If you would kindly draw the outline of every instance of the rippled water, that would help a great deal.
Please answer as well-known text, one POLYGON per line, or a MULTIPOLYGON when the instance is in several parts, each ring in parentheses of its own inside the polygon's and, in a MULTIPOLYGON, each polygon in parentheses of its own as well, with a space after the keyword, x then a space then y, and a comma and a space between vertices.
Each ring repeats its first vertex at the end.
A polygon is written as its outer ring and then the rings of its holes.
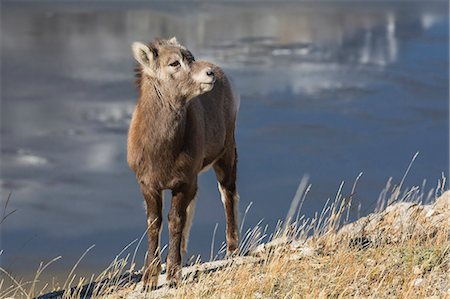
MULTIPOLYGON (((252 227, 261 219, 271 227, 286 214, 300 178, 309 173, 312 188, 303 207, 307 217, 319 211, 327 199, 335 196, 341 181, 345 181, 344 194, 348 195, 358 172, 364 172, 357 190, 355 206, 361 204, 361 214, 373 211, 373 205, 390 175, 398 183, 415 151, 421 152, 406 182, 406 186, 419 185, 427 178, 426 189, 434 187, 442 171, 448 176, 448 90, 449 86, 448 59, 448 4, 444 2, 370 2, 312 4, 208 4, 204 3, 150 4, 26 4, 5 3, 2 8, 1 171, 2 200, 13 191, 9 209, 18 209, 2 225, 2 265, 19 277, 30 276, 41 261, 63 254, 63 258, 51 271, 68 270, 89 245, 97 244, 79 267, 83 272, 102 270, 124 246, 142 234, 146 225, 142 199, 133 175, 126 165, 126 131, 136 97, 130 45, 133 41, 175 36, 190 48, 196 57, 213 61, 223 67, 236 84, 242 99, 237 135, 239 155, 238 185, 241 196, 241 211, 253 201, 245 226, 252 227)), ((200 178, 200 193, 191 238, 189 253, 209 258, 209 248, 215 223, 219 223, 216 245, 224 241, 224 215, 212 172, 200 178)), ((166 231, 163 231, 163 244, 167 242, 166 231)))

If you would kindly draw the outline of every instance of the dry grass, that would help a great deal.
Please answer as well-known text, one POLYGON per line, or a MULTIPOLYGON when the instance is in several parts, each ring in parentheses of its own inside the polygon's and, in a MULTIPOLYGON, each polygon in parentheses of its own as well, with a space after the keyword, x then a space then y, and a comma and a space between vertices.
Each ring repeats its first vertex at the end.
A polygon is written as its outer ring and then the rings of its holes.
MULTIPOLYGON (((448 236, 441 235, 420 244, 413 240, 400 244, 393 244, 375 248, 359 249, 347 247, 331 248, 320 248, 321 242, 308 242, 308 247, 319 246, 309 254, 300 255, 286 244, 267 254, 258 263, 247 263, 237 266, 232 265, 212 273, 199 273, 195 280, 188 276, 178 288, 159 291, 145 294, 135 290, 132 283, 124 285, 118 281, 100 286, 93 290, 94 297, 105 298, 145 297, 150 298, 326 298, 330 297, 421 298, 436 296, 442 298, 450 296, 449 287, 449 251, 448 236)), ((83 298, 80 286, 72 294, 66 294, 65 298, 83 298)), ((32 297, 34 294, 19 292, 10 295, 16 298, 32 297)), ((116 271, 111 271, 109 277, 117 277, 118 270, 124 266, 117 262, 116 271)), ((80 280, 79 286, 87 281, 80 280)))
MULTIPOLYGON (((342 185, 334 200, 328 202, 321 212, 311 219, 300 217, 299 211, 310 187, 305 180, 302 180, 286 220, 280 221, 274 233, 267 235, 267 229, 258 225, 242 234, 241 255, 250 253, 253 257, 238 257, 227 265, 213 271, 201 271, 185 276, 177 288, 164 287, 153 292, 143 293, 138 283, 139 275, 133 276, 128 273, 135 268, 134 261, 139 241, 136 248, 127 254, 133 244, 129 244, 113 261, 105 271, 96 277, 80 278, 75 275, 76 264, 63 285, 63 289, 73 286, 70 292, 61 293, 62 298, 254 298, 326 298, 330 297, 419 298, 434 296, 441 298, 450 298, 450 259, 449 230, 444 228, 437 234, 424 238, 408 238, 396 243, 384 243, 369 247, 353 246, 349 243, 336 242, 336 233, 341 225, 346 222, 356 184, 356 181, 350 195, 345 197, 341 194, 342 185), (270 241, 273 246, 264 246, 260 244, 270 241)), ((42 264, 36 274, 35 280, 28 282, 17 281, 1 268, 4 275, 0 282, 0 297, 31 298, 52 290, 56 287, 47 285, 44 289, 36 289, 36 281, 48 265, 42 264)), ((445 178, 443 177, 436 189, 426 193, 416 186, 400 193, 403 181, 397 186, 391 186, 390 180, 380 199, 378 206, 405 200, 420 202, 428 202, 445 191, 445 178)))
MULTIPOLYGON (((285 225, 280 224, 272 239, 275 246, 266 248, 258 253, 259 260, 237 265, 232 265, 211 273, 199 273, 194 277, 187 276, 181 285, 174 289, 165 289, 146 294, 146 298, 330 298, 350 297, 393 298, 425 298, 435 296, 439 298, 450 298, 450 259, 449 226, 443 227, 438 233, 425 238, 414 235, 410 238, 399 238, 399 242, 373 244, 366 247, 345 242, 336 242, 337 231, 345 220, 352 195, 344 199, 340 189, 334 201, 323 208, 322 212, 312 219, 298 218, 292 225, 288 216, 285 225)), ((393 202, 406 200, 418 202, 428 202, 443 193, 446 179, 442 177, 436 189, 426 194, 415 187, 400 193, 401 184, 393 187, 388 184, 383 201, 393 202)), ((128 290, 124 290, 109 297, 114 298, 128 297, 137 298, 144 294, 128 290)), ((300 203, 308 188, 303 180, 293 202, 300 203)), ((256 227, 246 235, 256 235, 256 241, 265 231, 256 227)))
POLYGON ((263 262, 255 264, 246 264, 235 267, 231 266, 215 273, 200 275, 195 283, 183 283, 179 288, 165 293, 160 293, 147 297, 168 298, 317 298, 340 297, 365 297, 384 298, 389 297, 412 298, 423 298, 434 295, 441 297, 449 296, 448 274, 449 266, 448 243, 431 240, 425 244, 418 245, 413 241, 400 245, 387 245, 380 247, 360 250, 342 247, 331 250, 322 250, 308 256, 298 256, 293 250, 267 257, 263 262))

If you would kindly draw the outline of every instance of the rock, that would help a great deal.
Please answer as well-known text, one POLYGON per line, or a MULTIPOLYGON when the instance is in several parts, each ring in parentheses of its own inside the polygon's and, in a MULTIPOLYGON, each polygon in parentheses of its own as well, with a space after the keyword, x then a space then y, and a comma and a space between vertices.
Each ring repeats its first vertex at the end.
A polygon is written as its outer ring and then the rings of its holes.
POLYGON ((423 278, 416 278, 418 279, 414 279, 411 283, 411 285, 415 287, 419 287, 423 284, 424 280, 423 278))
POLYGON ((292 243, 292 241, 288 238, 284 236, 277 238, 267 243, 265 243, 258 245, 255 249, 250 252, 251 255, 256 256, 260 256, 265 253, 270 252, 271 250, 284 248, 286 244, 292 243))
POLYGON ((359 246, 363 248, 382 243, 393 243, 402 242, 412 238, 420 240, 424 240, 441 232, 447 232, 447 237, 450 230, 450 191, 447 191, 433 203, 428 205, 421 205, 416 203, 404 202, 394 204, 389 206, 382 212, 371 214, 341 228, 337 235, 337 242, 346 240, 352 246, 359 246))

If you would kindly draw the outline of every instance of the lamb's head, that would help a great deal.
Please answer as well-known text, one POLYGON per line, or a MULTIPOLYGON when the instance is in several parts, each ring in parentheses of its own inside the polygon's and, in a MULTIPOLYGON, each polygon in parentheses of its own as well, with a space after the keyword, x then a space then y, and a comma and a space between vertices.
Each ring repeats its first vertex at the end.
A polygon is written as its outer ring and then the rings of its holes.
POLYGON ((215 82, 215 75, 209 63, 202 61, 196 61, 190 51, 178 43, 175 37, 169 40, 161 39, 148 44, 144 44, 140 42, 134 42, 132 46, 134 57, 139 64, 142 77, 147 77, 163 95, 166 94, 175 95, 176 98, 185 101, 204 93, 212 90, 215 82))

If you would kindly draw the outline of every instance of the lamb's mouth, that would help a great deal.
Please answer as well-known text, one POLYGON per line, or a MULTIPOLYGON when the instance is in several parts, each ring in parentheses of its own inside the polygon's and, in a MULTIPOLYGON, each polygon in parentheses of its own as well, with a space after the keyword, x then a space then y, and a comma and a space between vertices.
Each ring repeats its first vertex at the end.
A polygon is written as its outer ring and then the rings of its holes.
POLYGON ((200 83, 200 86, 202 90, 206 92, 212 90, 214 86, 214 80, 213 82, 205 83, 200 83))

